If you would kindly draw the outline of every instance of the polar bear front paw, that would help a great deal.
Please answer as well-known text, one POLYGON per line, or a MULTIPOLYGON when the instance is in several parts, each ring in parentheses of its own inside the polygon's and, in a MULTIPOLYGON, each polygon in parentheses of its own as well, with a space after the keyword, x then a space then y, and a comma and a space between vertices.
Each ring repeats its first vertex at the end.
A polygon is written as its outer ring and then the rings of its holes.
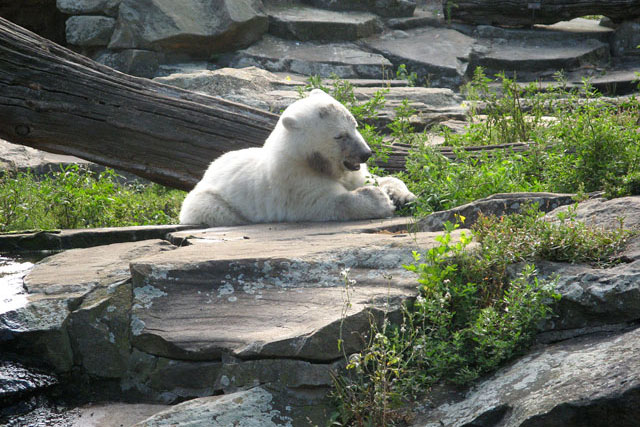
POLYGON ((416 196, 411 192, 408 189, 402 181, 394 177, 378 178, 378 185, 389 197, 396 207, 399 208, 415 200, 416 196))
POLYGON ((366 218, 382 218, 392 216, 395 209, 395 205, 387 194, 378 187, 359 187, 355 192, 360 202, 356 208, 360 211, 357 216, 362 216, 366 218))

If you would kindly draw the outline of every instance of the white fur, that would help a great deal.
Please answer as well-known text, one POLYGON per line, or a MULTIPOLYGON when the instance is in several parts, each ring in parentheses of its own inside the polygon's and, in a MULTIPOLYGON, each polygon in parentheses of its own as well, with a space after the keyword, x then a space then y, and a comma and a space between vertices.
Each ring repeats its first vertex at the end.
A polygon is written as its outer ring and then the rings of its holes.
POLYGON ((416 198, 399 179, 389 177, 379 178, 369 175, 365 163, 356 171, 349 170, 348 165, 357 165, 370 149, 357 130, 354 118, 341 104, 320 90, 314 90, 309 96, 294 103, 286 109, 263 147, 246 149, 226 153, 212 163, 197 186, 186 196, 180 215, 181 224, 203 224, 214 226, 269 222, 346 220, 390 217, 395 209, 394 204, 402 204, 416 198))

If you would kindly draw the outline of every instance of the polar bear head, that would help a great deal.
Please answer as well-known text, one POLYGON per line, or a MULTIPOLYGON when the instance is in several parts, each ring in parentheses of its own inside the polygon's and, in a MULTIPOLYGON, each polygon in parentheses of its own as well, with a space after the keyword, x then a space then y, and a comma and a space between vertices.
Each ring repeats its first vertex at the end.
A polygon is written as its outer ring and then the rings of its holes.
POLYGON ((357 129, 357 122, 351 113, 341 104, 332 97, 321 90, 317 89, 311 92, 308 97, 297 101, 291 105, 283 112, 278 125, 284 128, 287 150, 299 159, 304 159, 311 168, 317 172, 336 177, 342 176, 350 172, 358 171, 361 164, 366 162, 371 156, 371 150, 357 129))

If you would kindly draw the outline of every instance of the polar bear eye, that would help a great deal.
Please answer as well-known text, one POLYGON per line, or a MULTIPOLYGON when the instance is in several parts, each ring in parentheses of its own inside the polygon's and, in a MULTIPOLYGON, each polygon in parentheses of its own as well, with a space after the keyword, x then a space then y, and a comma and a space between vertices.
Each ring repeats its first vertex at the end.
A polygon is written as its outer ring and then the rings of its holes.
POLYGON ((347 138, 348 135, 344 134, 341 134, 334 137, 335 140, 342 140, 346 138, 347 138))

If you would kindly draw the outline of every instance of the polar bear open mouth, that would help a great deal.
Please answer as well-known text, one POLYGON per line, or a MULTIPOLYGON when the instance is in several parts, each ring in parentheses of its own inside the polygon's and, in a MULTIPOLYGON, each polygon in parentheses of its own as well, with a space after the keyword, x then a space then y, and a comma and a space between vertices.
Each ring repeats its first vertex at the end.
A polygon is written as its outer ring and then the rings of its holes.
POLYGON ((354 171, 358 171, 360 168, 360 164, 358 163, 352 163, 348 161, 344 160, 343 165, 349 170, 354 171))

